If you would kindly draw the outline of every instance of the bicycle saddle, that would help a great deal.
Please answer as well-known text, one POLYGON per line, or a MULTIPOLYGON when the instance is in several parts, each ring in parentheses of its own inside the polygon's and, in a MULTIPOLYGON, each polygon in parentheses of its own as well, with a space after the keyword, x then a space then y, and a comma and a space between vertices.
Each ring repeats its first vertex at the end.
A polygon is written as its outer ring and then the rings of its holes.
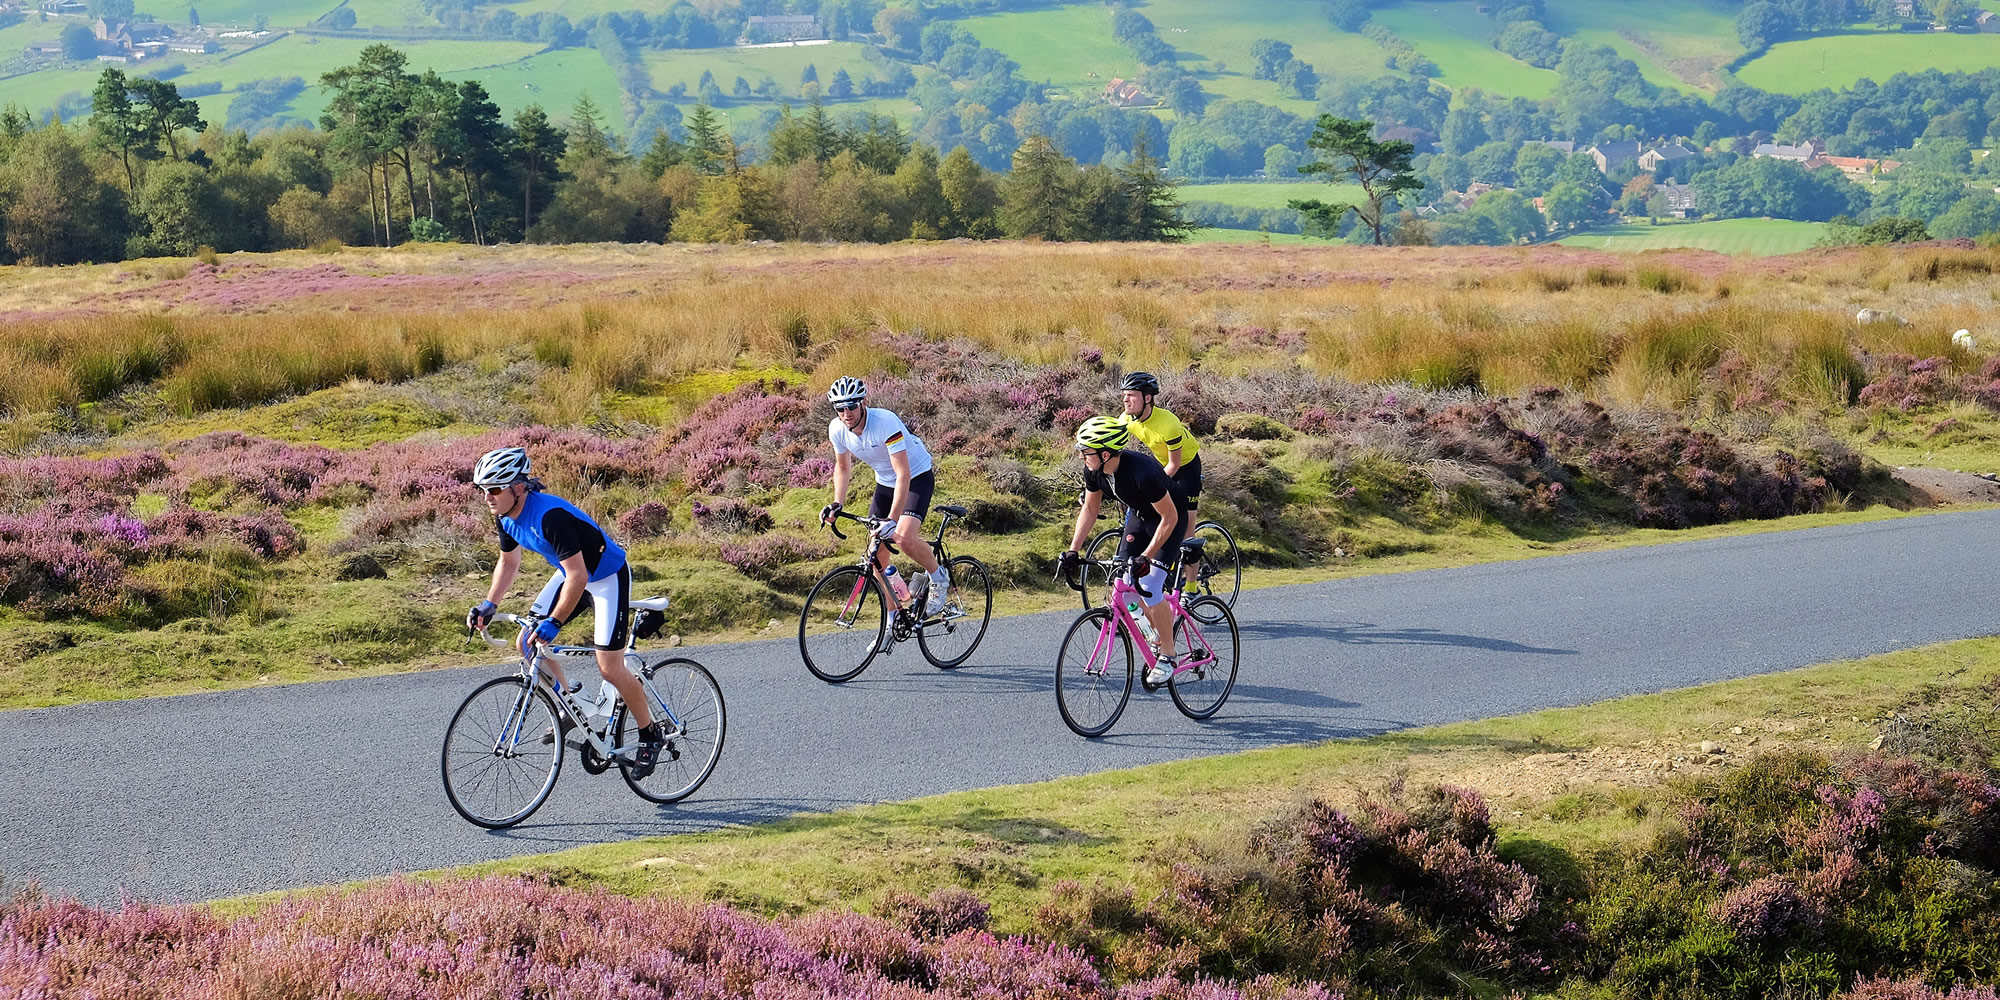
POLYGON ((962 518, 966 517, 968 513, 968 509, 964 506, 952 505, 942 505, 934 508, 946 517, 955 518, 962 518))

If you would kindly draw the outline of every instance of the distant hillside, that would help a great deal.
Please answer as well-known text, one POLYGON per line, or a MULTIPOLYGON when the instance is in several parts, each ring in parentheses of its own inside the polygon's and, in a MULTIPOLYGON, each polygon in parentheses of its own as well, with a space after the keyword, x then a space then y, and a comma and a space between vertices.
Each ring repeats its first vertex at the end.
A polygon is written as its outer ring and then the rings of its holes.
MULTIPOLYGON (((627 127, 675 121, 660 105, 691 105, 712 78, 711 102, 738 124, 803 98, 816 75, 820 96, 832 105, 915 117, 914 90, 926 62, 914 46, 895 46, 876 22, 885 0, 708 0, 525 0, 504 4, 458 0, 138 0, 135 12, 185 36, 212 38, 214 53, 171 51, 131 64, 130 72, 171 77, 217 124, 311 123, 324 103, 315 84, 320 73, 353 62, 361 46, 387 40, 409 50, 411 65, 484 82, 506 114, 532 103, 557 112, 587 93, 599 107, 623 109, 627 127), (798 46, 755 48, 731 44, 748 35, 782 40, 786 34, 748 23, 765 10, 811 14, 815 19, 798 46), (294 77, 302 83, 281 100, 236 98, 294 77), (850 81, 833 94, 836 72, 850 81)), ((1708 96, 1738 82, 1785 94, 1926 69, 1965 70, 2000 65, 2000 33, 1910 32, 1855 22, 1834 35, 1781 40, 1753 53, 1739 40, 1739 0, 1542 0, 1533 11, 1548 36, 1538 42, 1504 38, 1513 22, 1478 0, 1263 0, 1248 4, 1203 0, 1143 0, 1131 6, 1155 25, 1178 67, 1198 82, 1207 100, 1248 99, 1307 116, 1328 87, 1338 88, 1414 67, 1447 89, 1477 88, 1492 96, 1548 98, 1558 85, 1552 55, 1538 59, 1532 46, 1572 41, 1610 47, 1657 87, 1708 96), (1302 89, 1258 75, 1257 40, 1282 39, 1317 82, 1302 89), (1370 16, 1350 31, 1334 23, 1343 5, 1370 16)), ((1112 8, 1102 3, 1055 0, 892 0, 921 21, 952 20, 1019 67, 1016 75, 1060 100, 1098 101, 1112 79, 1138 80, 1147 70, 1137 53, 1114 36, 1112 8)), ((28 55, 89 17, 35 12, 0 26, 0 101, 39 114, 82 115, 100 67, 97 61, 28 55)), ((134 0, 88 0, 89 11, 131 9, 134 0)))

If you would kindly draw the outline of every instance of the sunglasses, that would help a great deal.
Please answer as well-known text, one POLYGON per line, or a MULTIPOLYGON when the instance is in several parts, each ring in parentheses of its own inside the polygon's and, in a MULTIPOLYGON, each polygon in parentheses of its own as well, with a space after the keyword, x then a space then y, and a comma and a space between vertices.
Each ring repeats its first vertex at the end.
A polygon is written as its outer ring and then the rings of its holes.
POLYGON ((489 496, 496 496, 506 492, 511 489, 511 484, 506 486, 498 486, 474 487, 489 496))
POLYGON ((833 404, 833 408, 838 412, 848 412, 860 408, 863 404, 856 402, 840 403, 833 404))

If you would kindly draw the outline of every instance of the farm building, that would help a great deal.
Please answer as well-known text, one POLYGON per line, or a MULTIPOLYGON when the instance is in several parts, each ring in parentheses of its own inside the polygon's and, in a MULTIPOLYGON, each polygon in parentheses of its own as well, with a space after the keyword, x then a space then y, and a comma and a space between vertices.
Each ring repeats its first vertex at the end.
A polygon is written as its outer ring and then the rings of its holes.
POLYGON ((1639 156, 1638 163, 1641 169, 1648 171, 1658 171, 1663 167, 1693 156, 1695 151, 1679 143, 1668 143, 1647 150, 1639 156))
POLYGON ((1788 145, 1773 143, 1763 143, 1756 146, 1751 155, 1760 158, 1771 158, 1803 163, 1821 154, 1825 147, 1819 140, 1809 139, 1799 145, 1788 145))
POLYGON ((812 15, 799 14, 795 15, 752 15, 747 20, 743 35, 744 39, 752 43, 813 40, 823 38, 824 34, 816 17, 812 15))
POLYGON ((1102 94, 1104 100, 1116 107, 1126 108, 1152 105, 1157 103, 1155 99, 1145 93, 1135 81, 1129 81, 1122 78, 1113 78, 1104 88, 1102 94))

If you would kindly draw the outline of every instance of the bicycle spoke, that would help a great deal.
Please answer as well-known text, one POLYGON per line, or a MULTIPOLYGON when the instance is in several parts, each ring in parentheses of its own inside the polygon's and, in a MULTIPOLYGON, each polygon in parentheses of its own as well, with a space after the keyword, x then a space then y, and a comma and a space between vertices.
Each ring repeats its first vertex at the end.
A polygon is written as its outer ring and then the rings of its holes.
POLYGON ((544 802, 560 770, 563 741, 559 738, 543 745, 542 738, 550 732, 560 733, 560 719, 546 693, 532 690, 517 678, 500 678, 479 687, 465 700, 447 727, 440 763, 447 796, 454 808, 470 821, 489 828, 511 825, 527 817, 544 802))
MULTIPOLYGON (((721 691, 711 674, 696 661, 676 657, 644 668, 641 679, 654 720, 661 725, 668 738, 651 775, 638 780, 625 770, 625 779, 634 792, 649 800, 661 803, 677 801, 692 793, 707 779, 719 758, 726 732, 726 714, 721 691)), ((620 744, 637 741, 636 723, 628 712, 623 718, 617 740, 620 744)))
POLYGON ((1169 682, 1169 692, 1176 706, 1184 715, 1199 720, 1213 716, 1227 698, 1233 687, 1240 655, 1238 630, 1235 621, 1226 604, 1211 595, 1195 598, 1175 622, 1176 646, 1190 652, 1201 651, 1202 657, 1196 665, 1177 672, 1169 682))
POLYGON ((830 683, 845 681, 859 674, 887 642, 886 609, 879 585, 855 566, 839 568, 820 580, 809 593, 800 618, 799 644, 803 661, 813 674, 830 683))
POLYGON ((940 669, 950 669, 961 665, 969 658, 984 636, 991 613, 992 597, 991 581, 984 565, 972 558, 962 556, 951 560, 947 566, 950 576, 946 610, 941 617, 925 624, 919 632, 919 646, 927 660, 940 669))
POLYGON ((1058 707, 1066 725, 1079 734, 1088 737, 1101 735, 1112 727, 1128 700, 1132 684, 1133 656, 1131 645, 1107 610, 1098 609, 1085 613, 1072 624, 1059 653, 1056 675, 1058 707))

